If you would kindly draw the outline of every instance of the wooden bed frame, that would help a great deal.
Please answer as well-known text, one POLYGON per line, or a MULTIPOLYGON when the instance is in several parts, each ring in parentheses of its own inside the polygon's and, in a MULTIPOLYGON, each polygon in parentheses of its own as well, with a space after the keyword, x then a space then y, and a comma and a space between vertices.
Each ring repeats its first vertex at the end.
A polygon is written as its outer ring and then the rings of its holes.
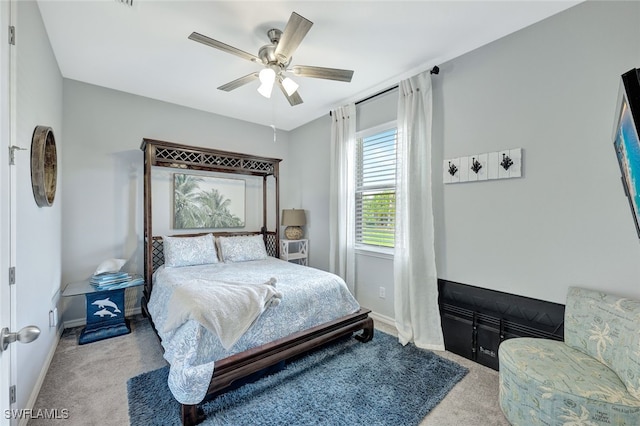
MULTIPOLYGON (((143 139, 141 149, 144 153, 144 239, 145 249, 144 270, 145 284, 141 303, 143 314, 149 318, 157 335, 157 331, 148 310, 147 303, 152 291, 152 275, 156 268, 165 262, 161 238, 152 236, 152 167, 165 167, 183 170, 197 170, 258 176, 263 177, 263 225, 261 231, 249 232, 233 232, 213 233, 218 236, 262 234, 268 255, 279 258, 279 167, 280 159, 262 157, 184 145, 170 142, 147 139, 143 139), (270 175, 275 181, 275 231, 267 231, 267 179, 270 175)), ((209 400, 233 385, 236 381, 295 356, 306 352, 336 339, 362 330, 362 334, 354 336, 360 341, 367 342, 373 338, 373 321, 369 316, 370 310, 362 308, 357 312, 242 352, 215 362, 214 371, 207 393, 202 402, 209 400)), ((187 425, 196 425, 204 420, 204 413, 197 405, 182 404, 182 424, 187 425)))

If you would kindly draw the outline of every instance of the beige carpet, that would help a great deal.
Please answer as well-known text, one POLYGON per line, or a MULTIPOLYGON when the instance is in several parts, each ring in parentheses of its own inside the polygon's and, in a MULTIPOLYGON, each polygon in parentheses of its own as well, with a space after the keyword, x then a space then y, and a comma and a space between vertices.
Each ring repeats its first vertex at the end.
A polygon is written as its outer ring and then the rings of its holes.
MULTIPOLYGON (((95 425, 125 425, 129 424, 128 413, 126 383, 129 378, 144 372, 159 368, 165 364, 159 344, 147 320, 140 316, 131 318, 132 334, 79 346, 76 341, 81 328, 65 330, 60 341, 33 410, 46 409, 68 410, 68 419, 51 420, 31 419, 29 426, 46 425, 82 426, 95 425)), ((453 426, 470 425, 509 425, 498 407, 498 376, 497 372, 451 353, 437 353, 470 369, 468 375, 457 384, 447 396, 423 421, 421 425, 453 426)), ((376 327, 393 335, 393 328, 377 323, 376 327)))

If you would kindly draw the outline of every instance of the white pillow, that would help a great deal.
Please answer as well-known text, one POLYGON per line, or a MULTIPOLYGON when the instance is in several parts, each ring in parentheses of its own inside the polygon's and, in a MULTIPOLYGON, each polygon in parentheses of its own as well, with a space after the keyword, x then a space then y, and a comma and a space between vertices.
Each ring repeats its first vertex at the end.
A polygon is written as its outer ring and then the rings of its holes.
POLYGON ((253 236, 245 236, 219 237, 218 241, 220 246, 222 261, 230 263, 265 259, 268 257, 264 243, 263 235, 255 235, 253 236))
POLYGON ((163 236, 163 246, 165 262, 165 267, 176 267, 196 265, 217 263, 218 260, 214 242, 214 238, 212 234, 201 235, 203 236, 191 237, 173 237, 163 236))

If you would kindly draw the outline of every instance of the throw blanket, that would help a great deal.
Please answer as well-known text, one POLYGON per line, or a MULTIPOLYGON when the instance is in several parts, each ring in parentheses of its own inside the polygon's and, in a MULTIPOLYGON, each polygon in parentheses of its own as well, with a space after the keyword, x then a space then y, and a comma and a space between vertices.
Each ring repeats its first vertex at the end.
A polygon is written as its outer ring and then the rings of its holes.
POLYGON ((187 284, 176 288, 169 302, 167 317, 164 327, 165 332, 175 330, 190 319, 196 321, 218 336, 223 347, 227 350, 233 346, 268 307, 278 305, 283 295, 275 288, 276 278, 271 278, 268 282, 259 284, 197 279, 191 281, 187 284))

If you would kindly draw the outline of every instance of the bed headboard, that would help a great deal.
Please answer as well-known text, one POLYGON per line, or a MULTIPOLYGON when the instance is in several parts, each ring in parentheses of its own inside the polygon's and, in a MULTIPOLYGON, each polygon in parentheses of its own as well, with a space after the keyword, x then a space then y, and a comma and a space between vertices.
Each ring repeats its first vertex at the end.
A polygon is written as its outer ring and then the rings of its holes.
MULTIPOLYGON (((261 232, 257 231, 255 232, 229 232, 213 233, 214 237, 225 236, 236 236, 259 235, 263 235, 265 243, 265 247, 268 255, 272 257, 278 257, 277 248, 278 246, 275 232, 268 232, 264 234, 261 232)), ((162 236, 155 236, 152 238, 153 252, 152 250, 153 272, 154 272, 161 266, 164 264, 164 249, 162 236)), ((180 238, 180 236, 189 237, 208 234, 209 233, 204 233, 200 234, 188 234, 174 235, 180 238)))
POLYGON ((143 188, 144 206, 144 271, 145 285, 144 296, 148 301, 152 290, 152 276, 157 267, 164 263, 164 256, 161 237, 153 237, 152 204, 152 167, 160 167, 178 169, 182 171, 189 170, 258 176, 263 178, 263 223, 260 231, 252 232, 240 232, 214 233, 214 235, 251 235, 260 234, 264 236, 265 246, 269 255, 279 258, 279 164, 282 160, 278 159, 179 144, 171 142, 148 139, 144 138, 140 148, 144 153, 144 184, 143 188), (273 203, 275 228, 272 232, 268 230, 267 221, 267 208, 269 204, 267 198, 267 180, 270 176, 275 182, 275 199, 273 203))

